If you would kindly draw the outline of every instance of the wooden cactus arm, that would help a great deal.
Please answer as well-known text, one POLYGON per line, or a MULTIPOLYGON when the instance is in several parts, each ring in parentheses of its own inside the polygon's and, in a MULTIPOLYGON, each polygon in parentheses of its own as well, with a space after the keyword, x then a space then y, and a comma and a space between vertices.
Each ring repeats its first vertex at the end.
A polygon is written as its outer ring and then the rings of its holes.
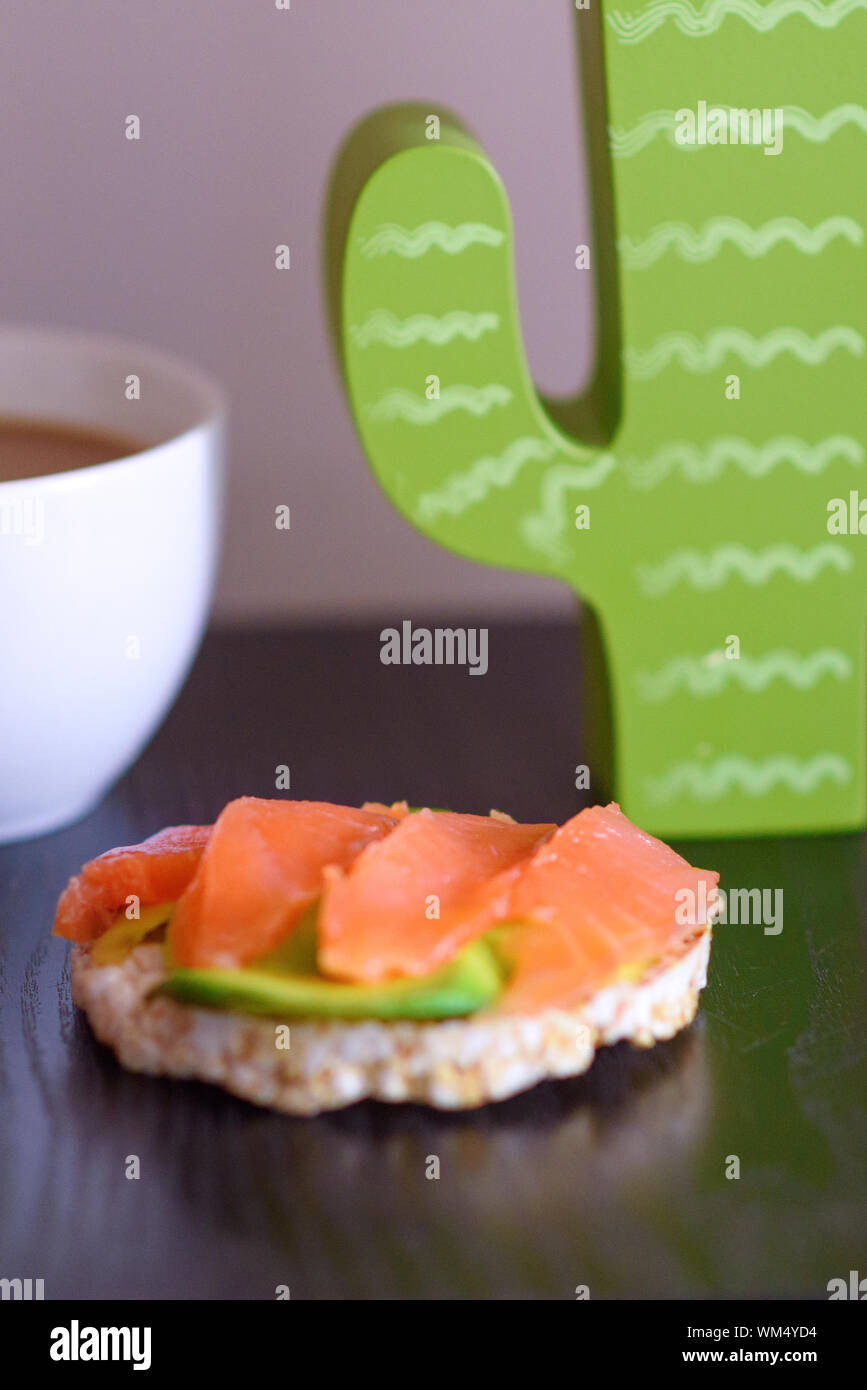
POLYGON ((850 827, 864 822, 864 538, 828 530, 828 502, 858 486, 867 435, 867 278, 862 247, 867 216, 867 110, 860 104, 867 32, 863 0, 775 0, 762 8, 749 0, 651 0, 626 12, 605 8, 610 170, 614 197, 620 331, 620 416, 608 445, 569 437, 542 406, 528 373, 516 311, 508 200, 494 169, 458 122, 443 121, 440 141, 427 140, 423 108, 380 114, 367 132, 390 130, 391 151, 370 170, 356 157, 357 185, 347 187, 341 235, 340 329, 347 386, 361 439, 383 486, 408 519, 446 546, 481 561, 559 575, 593 604, 598 677, 610 700, 614 789, 637 820, 670 835, 850 827), (712 105, 771 113, 767 127, 745 116, 754 142, 680 144, 691 111, 696 136, 712 105))
MULTIPOLYGON (((568 552, 548 532, 562 530, 560 514, 553 519, 538 496, 539 465, 551 461, 571 470, 590 487, 599 487, 614 465, 596 449, 576 443, 553 424, 539 400, 528 371, 517 312, 510 209, 503 184, 478 145, 454 118, 440 110, 438 140, 425 140, 425 108, 405 106, 379 113, 355 135, 346 163, 356 172, 374 162, 346 221, 346 206, 332 213, 332 237, 343 253, 341 342, 346 381, 358 432, 381 484, 410 521, 449 548, 489 563, 565 575, 568 552), (376 160, 390 137, 391 157, 376 160)), ((346 175, 333 180, 346 198, 346 175)), ((583 579, 589 587, 594 572, 589 564, 583 579)), ((332 304, 336 306, 340 289, 332 282, 332 304)))

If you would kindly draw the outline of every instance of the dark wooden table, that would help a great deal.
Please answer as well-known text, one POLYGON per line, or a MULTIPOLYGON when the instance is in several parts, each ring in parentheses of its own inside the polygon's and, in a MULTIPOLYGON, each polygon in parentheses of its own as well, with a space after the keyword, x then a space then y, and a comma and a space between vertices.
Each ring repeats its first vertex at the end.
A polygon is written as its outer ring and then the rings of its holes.
POLYGON ((0 1276, 44 1278, 46 1297, 269 1299, 285 1283, 294 1297, 571 1297, 585 1283, 594 1297, 825 1296, 828 1279, 867 1269, 867 980, 865 976, 864 841, 856 836, 693 844, 681 848, 732 885, 784 889, 784 931, 773 936, 754 926, 719 927, 700 1018, 688 1032, 646 1053, 624 1045, 604 1051, 586 1078, 547 1084, 509 1102, 460 1116, 368 1103, 316 1119, 292 1119, 264 1112, 212 1088, 126 1074, 97 1042, 69 1002, 65 944, 49 937, 55 896, 82 861, 114 844, 137 841, 167 823, 210 821, 233 795, 274 795, 275 767, 290 766, 292 796, 349 802, 398 798, 482 813, 496 805, 526 820, 564 819, 580 806, 573 770, 581 758, 578 643, 571 627, 491 627, 489 674, 479 679, 458 668, 384 667, 375 630, 211 634, 172 714, 138 763, 89 819, 54 836, 0 849, 0 1115, 0 1276), (138 1182, 125 1178, 125 1159, 135 1153, 142 1163, 138 1182), (430 1154, 440 1156, 441 1180, 424 1178, 430 1154), (740 1178, 726 1178, 733 1154, 740 1160, 740 1178))

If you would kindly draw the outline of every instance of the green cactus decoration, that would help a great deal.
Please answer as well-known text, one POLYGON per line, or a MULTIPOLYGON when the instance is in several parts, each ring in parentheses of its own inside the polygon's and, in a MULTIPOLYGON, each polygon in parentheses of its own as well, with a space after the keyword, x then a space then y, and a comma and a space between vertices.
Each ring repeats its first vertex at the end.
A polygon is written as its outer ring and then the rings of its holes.
POLYGON ((460 122, 431 104, 378 111, 353 134, 335 167, 328 234, 332 318, 357 428, 379 481, 408 521, 445 546, 481 562, 560 576, 588 606, 596 762, 591 762, 595 795, 612 790, 635 821, 666 836, 707 836, 856 828, 867 821, 864 731, 867 538, 858 531, 867 431, 867 268, 863 238, 867 219, 867 0, 605 0, 602 14, 576 13, 594 199, 593 261, 599 287, 599 367, 584 401, 541 403, 528 371, 517 314, 509 202, 497 172, 460 122))

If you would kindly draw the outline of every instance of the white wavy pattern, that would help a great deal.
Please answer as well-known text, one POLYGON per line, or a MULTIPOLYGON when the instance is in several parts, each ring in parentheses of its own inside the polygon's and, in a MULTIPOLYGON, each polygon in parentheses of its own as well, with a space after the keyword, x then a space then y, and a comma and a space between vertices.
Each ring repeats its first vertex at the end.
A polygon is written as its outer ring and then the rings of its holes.
POLYGON ((700 446, 684 439, 667 442, 646 459, 625 458, 619 462, 631 486, 643 490, 652 489, 674 474, 694 483, 714 482, 731 464, 753 478, 760 478, 781 464, 790 464, 805 475, 818 475, 834 462, 842 461, 855 466, 864 465, 865 447, 851 435, 833 435, 812 445, 796 437, 780 436, 760 444, 735 436, 719 436, 700 446))
POLYGON ((396 223, 382 223, 370 237, 359 240, 360 253, 368 259, 393 253, 405 259, 417 259, 435 248, 449 255, 457 255, 474 245, 496 248, 505 240, 505 231, 481 222, 466 222, 452 226, 440 221, 429 221, 411 229, 396 223))
MULTIPOLYGON (((645 113, 632 128, 624 130, 609 126, 609 141, 612 157, 627 158, 637 155, 659 135, 663 135, 678 151, 693 152, 698 150, 717 149, 719 145, 680 144, 675 140, 676 110, 665 109, 645 113)), ((855 103, 845 103, 820 116, 815 116, 802 107, 791 105, 783 107, 783 129, 786 134, 793 131, 812 143, 825 143, 847 125, 854 125, 867 135, 867 108, 855 103)), ((709 102, 707 108, 736 109, 727 104, 709 102)), ((752 148, 762 148, 757 144, 752 148)))
POLYGON ((441 316, 435 316, 425 313, 416 313, 402 320, 386 309, 378 309, 371 312, 362 325, 349 326, 349 334, 356 346, 363 349, 375 344, 398 349, 409 347, 421 342, 442 346, 459 337, 475 342, 485 333, 496 331, 500 325, 499 314, 487 311, 476 313, 460 310, 453 310, 441 316))
POLYGON ((713 260, 728 242, 751 259, 761 258, 778 245, 788 242, 804 255, 814 256, 822 253, 834 239, 843 238, 860 247, 864 239, 864 228, 849 216, 830 216, 813 228, 792 217, 777 217, 754 229, 738 218, 724 216, 713 218, 697 229, 683 222, 671 221, 656 225, 643 240, 634 241, 628 236, 619 237, 617 245, 622 264, 631 271, 649 268, 670 250, 680 259, 691 264, 704 264, 713 260))
POLYGON ((606 21, 619 43, 630 44, 640 43, 670 20, 681 33, 691 37, 704 37, 716 33, 727 18, 735 17, 745 22, 758 33, 769 33, 787 19, 799 16, 818 29, 832 29, 857 12, 867 12, 867 0, 832 0, 828 5, 816 0, 772 0, 767 4, 760 4, 753 0, 710 0, 702 7, 696 8, 686 0, 655 0, 636 15, 614 11, 606 15, 606 21))
POLYGON ((731 578, 736 577, 753 587, 762 587, 775 576, 782 575, 802 584, 812 583, 828 568, 844 574, 852 569, 853 561, 851 552, 838 543, 827 541, 807 549, 799 549, 788 543, 781 543, 755 552, 740 544, 724 544, 708 552, 686 549, 675 551, 657 565, 639 565, 634 572, 640 589, 646 597, 661 597, 682 582, 700 593, 721 589, 731 578))
POLYGON ((595 456, 589 455, 586 463, 566 462, 555 464, 548 468, 542 480, 539 511, 524 518, 520 528, 525 543, 531 548, 546 554, 551 558, 562 560, 568 556, 568 550, 563 541, 568 528, 563 504, 565 496, 570 490, 594 488, 604 482, 616 465, 615 456, 609 452, 595 456))
POLYGON ((647 781, 648 794, 656 802, 666 802, 684 794, 703 801, 717 800, 735 790, 754 798, 764 796, 781 785, 798 795, 812 794, 821 783, 829 780, 838 785, 845 785, 851 780, 853 773, 852 765, 847 759, 831 751, 825 751, 808 758, 799 758, 785 753, 757 761, 740 755, 727 755, 708 763, 686 761, 674 765, 663 774, 647 781))
POLYGON ((712 697, 733 684, 752 694, 762 693, 775 681, 780 681, 797 690, 811 690, 823 677, 832 677, 840 681, 852 679, 852 664, 848 655, 840 649, 828 647, 802 655, 786 649, 776 649, 755 657, 744 655, 736 659, 727 659, 721 651, 702 656, 684 655, 674 658, 655 672, 638 671, 635 678, 641 698, 650 704, 665 701, 681 691, 699 698, 712 697))
POLYGON ((395 388, 385 393, 377 402, 369 404, 366 408, 371 417, 380 421, 398 421, 421 426, 435 423, 444 415, 457 410, 464 410, 477 417, 485 416, 491 409, 508 405, 512 398, 512 390, 499 383, 491 383, 482 387, 458 384, 444 388, 439 397, 429 399, 401 388, 395 388))
POLYGON ((542 438, 526 436, 515 439, 498 455, 485 455, 475 460, 466 470, 449 476, 439 488, 420 495, 416 507, 416 514, 419 520, 429 522, 444 514, 459 517, 472 506, 484 500, 493 489, 507 489, 527 462, 544 462, 556 452, 556 445, 542 438))
POLYGON ((675 362, 684 370, 696 374, 718 368, 729 354, 739 356, 751 369, 764 367, 783 353, 790 353, 809 366, 821 365, 834 350, 842 349, 860 358, 866 342, 859 331, 848 325, 834 325, 813 338, 794 326, 781 326, 758 338, 737 327, 727 326, 712 330, 703 341, 688 333, 676 331, 663 334, 650 348, 642 349, 628 346, 622 350, 622 359, 628 375, 636 379, 652 379, 675 362))
MULTIPOLYGON (((794 437, 781 436, 758 446, 737 436, 722 436, 701 447, 685 440, 668 442, 647 459, 616 458, 614 454, 600 455, 599 465, 559 463, 543 480, 541 512, 526 521, 526 535, 533 538, 536 548, 550 549, 565 528, 560 505, 567 490, 599 486, 617 465, 634 489, 649 490, 677 472, 690 482, 708 482, 718 478, 728 465, 736 465, 751 477, 761 477, 783 462, 806 474, 815 476, 837 460, 858 466, 864 462, 865 448, 851 436, 837 435, 812 445, 794 437)), ((523 436, 511 442, 500 454, 480 456, 465 470, 450 475, 438 488, 422 494, 415 507, 418 520, 429 522, 444 514, 458 518, 474 505, 483 502, 493 489, 508 489, 528 462, 545 463, 558 452, 555 443, 540 437, 523 436)))

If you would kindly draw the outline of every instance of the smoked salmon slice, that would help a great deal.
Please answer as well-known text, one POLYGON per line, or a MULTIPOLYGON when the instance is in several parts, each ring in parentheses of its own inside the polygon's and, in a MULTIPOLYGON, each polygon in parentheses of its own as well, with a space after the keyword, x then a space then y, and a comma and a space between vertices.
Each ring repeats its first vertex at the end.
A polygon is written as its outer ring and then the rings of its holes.
POLYGON ((332 977, 366 982, 427 974, 450 957, 478 931, 468 907, 483 884, 528 857, 544 837, 557 828, 552 824, 521 825, 504 818, 422 810, 403 817, 388 837, 366 848, 347 872, 328 870, 318 916, 318 958, 320 969, 332 977))
POLYGON ((703 906, 715 904, 718 873, 694 868, 667 845, 633 825, 614 803, 584 810, 564 824, 533 856, 507 885, 491 885, 489 911, 479 908, 473 928, 507 922, 497 933, 498 947, 510 971, 506 988, 495 1006, 497 1012, 530 1013, 553 1007, 570 1007, 611 979, 624 966, 644 963, 678 946, 708 920, 703 906))
POLYGON ((170 951, 177 965, 231 968, 244 965, 276 948, 320 895, 325 866, 347 867, 370 843, 388 835, 398 822, 393 814, 320 802, 269 800, 244 797, 229 803, 217 819, 196 874, 177 902, 169 930, 170 951))
POLYGON ((81 944, 87 943, 102 933, 132 895, 138 897, 141 908, 173 901, 185 890, 194 875, 211 832, 211 826, 180 826, 164 829, 140 844, 111 849, 83 866, 81 872, 70 879, 59 900, 53 930, 53 934, 81 944))
POLYGON ((549 1008, 571 1008, 629 968, 640 968, 688 942, 714 912, 718 874, 693 867, 667 845, 633 825, 614 803, 585 809, 564 824, 520 824, 495 811, 487 817, 369 802, 360 808, 313 802, 241 798, 229 803, 213 825, 167 828, 140 844, 113 849, 86 864, 69 882, 58 903, 54 933, 84 945, 102 934, 134 895, 141 909, 174 903, 168 935, 172 960, 178 966, 239 968, 273 951, 318 900, 317 951, 320 970, 333 979, 363 983, 429 975, 477 937, 488 932, 504 967, 505 988, 493 1008, 497 1012, 533 1014, 549 1008))

